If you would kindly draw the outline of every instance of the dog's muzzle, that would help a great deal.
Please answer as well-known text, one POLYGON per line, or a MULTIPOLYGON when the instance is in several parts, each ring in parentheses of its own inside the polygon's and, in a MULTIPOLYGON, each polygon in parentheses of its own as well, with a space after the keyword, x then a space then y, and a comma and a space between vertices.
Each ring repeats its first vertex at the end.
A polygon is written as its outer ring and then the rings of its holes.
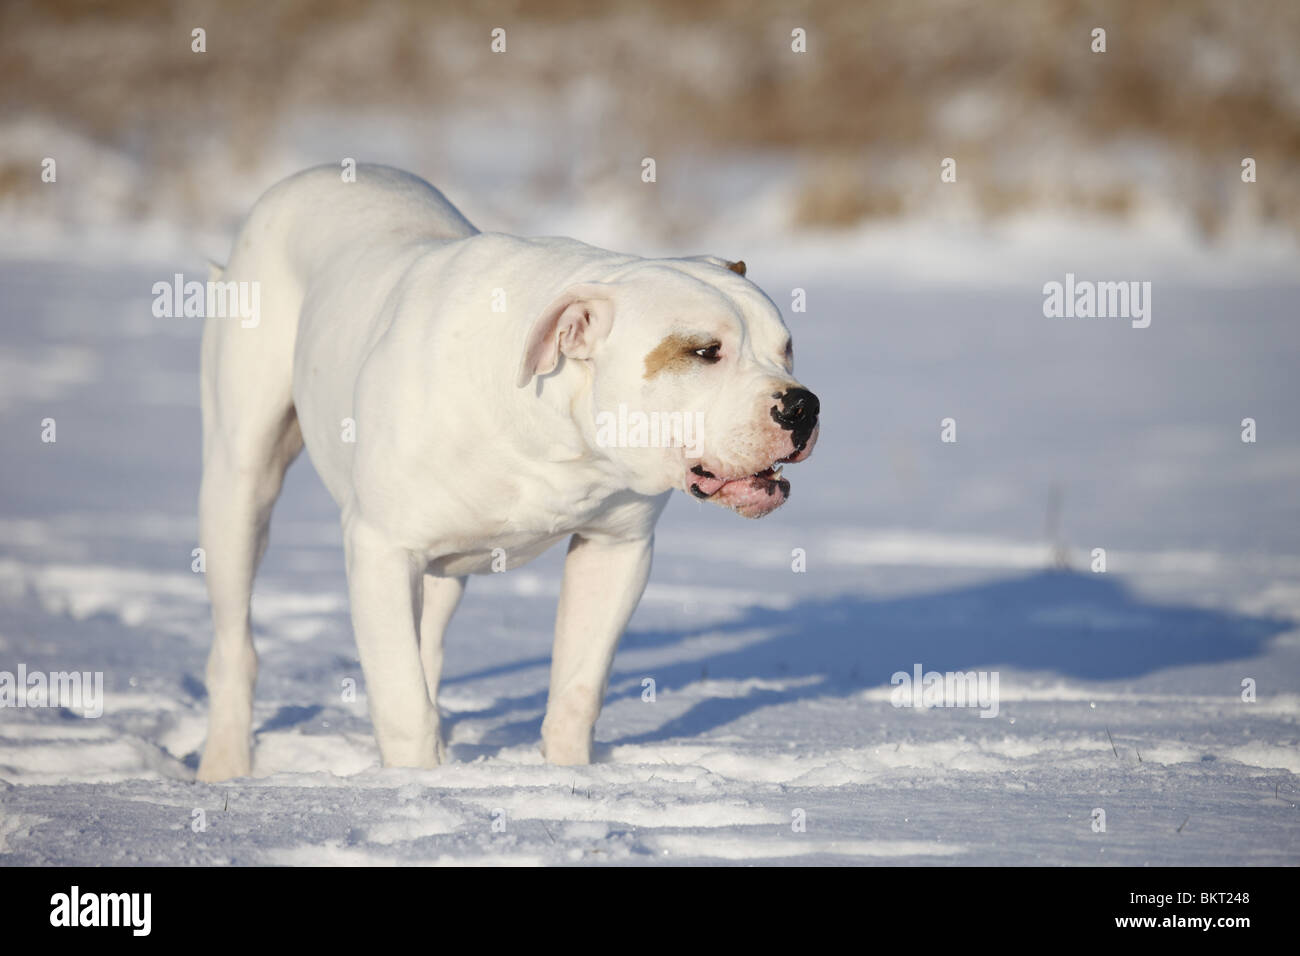
POLYGON ((687 490, 698 499, 715 501, 747 517, 760 517, 773 511, 788 499, 791 485, 781 472, 782 464, 801 461, 810 455, 818 434, 819 400, 811 391, 799 386, 771 395, 779 404, 771 406, 770 415, 783 432, 789 432, 790 451, 784 454, 778 449, 771 464, 747 475, 717 475, 698 463, 691 468, 686 483, 687 490))

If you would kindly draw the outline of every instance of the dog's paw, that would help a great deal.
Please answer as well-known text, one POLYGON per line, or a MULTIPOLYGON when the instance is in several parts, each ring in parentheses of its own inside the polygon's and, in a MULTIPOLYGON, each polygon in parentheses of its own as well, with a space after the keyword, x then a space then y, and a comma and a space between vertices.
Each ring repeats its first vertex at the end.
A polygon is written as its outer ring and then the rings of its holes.
POLYGON ((547 763, 564 766, 573 766, 586 765, 591 762, 591 743, 589 739, 584 741, 545 739, 540 748, 544 759, 547 763))
POLYGON ((396 739, 390 738, 380 740, 381 765, 385 767, 398 768, 432 769, 441 765, 446 759, 446 747, 440 730, 435 728, 433 734, 423 734, 417 739, 396 739))
POLYGON ((205 749, 195 778, 200 782, 210 783, 219 782, 251 775, 251 750, 246 746, 241 748, 237 746, 221 746, 209 744, 205 749))

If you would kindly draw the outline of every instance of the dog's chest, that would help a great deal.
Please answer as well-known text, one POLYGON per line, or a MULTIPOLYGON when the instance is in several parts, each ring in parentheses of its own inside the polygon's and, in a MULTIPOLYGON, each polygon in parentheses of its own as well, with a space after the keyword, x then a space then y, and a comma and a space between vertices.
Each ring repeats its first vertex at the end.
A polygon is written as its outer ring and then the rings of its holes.
MULTIPOLYGON (((426 542, 423 550, 429 557, 429 571, 447 575, 494 573, 521 566, 572 534, 613 539, 642 538, 650 534, 667 496, 647 497, 624 491, 596 496, 584 496, 551 488, 515 488, 512 493, 499 499, 489 521, 484 510, 477 513, 475 520, 458 523, 456 530, 426 542)), ((448 530, 448 521, 441 526, 448 530)))

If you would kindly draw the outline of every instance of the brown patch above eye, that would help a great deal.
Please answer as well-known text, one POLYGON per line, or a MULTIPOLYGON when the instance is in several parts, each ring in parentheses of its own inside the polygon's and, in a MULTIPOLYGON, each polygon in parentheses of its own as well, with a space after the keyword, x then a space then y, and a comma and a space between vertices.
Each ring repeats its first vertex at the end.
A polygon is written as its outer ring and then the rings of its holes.
POLYGON ((684 372, 695 365, 693 350, 707 347, 713 343, 709 340, 702 341, 695 336, 674 333, 666 337, 646 355, 644 379, 649 379, 663 372, 684 372))

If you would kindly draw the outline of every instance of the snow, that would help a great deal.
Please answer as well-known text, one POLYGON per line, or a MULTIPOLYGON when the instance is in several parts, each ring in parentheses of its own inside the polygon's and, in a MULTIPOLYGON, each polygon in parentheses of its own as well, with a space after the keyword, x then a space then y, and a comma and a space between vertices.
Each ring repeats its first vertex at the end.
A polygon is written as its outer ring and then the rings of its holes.
MULTIPOLYGON (((0 669, 103 671, 107 700, 97 720, 54 708, 0 709, 0 864, 394 864, 1296 864, 1300 858, 1295 776, 1300 772, 1300 442, 1296 252, 1283 244, 1204 249, 1168 225, 980 228, 906 222, 843 235, 773 234, 769 205, 670 251, 742 255, 794 328, 799 372, 824 405, 824 435, 811 461, 791 468, 792 501, 757 523, 680 496, 661 521, 653 579, 618 654, 592 767, 551 768, 537 752, 560 554, 513 572, 474 579, 449 633, 443 699, 451 761, 431 771, 379 769, 348 615, 336 514, 305 458, 290 471, 253 605, 260 671, 254 776, 223 786, 193 782, 206 719, 202 673, 211 628, 201 576, 191 571, 198 478, 197 339, 195 320, 152 318, 151 284, 224 253, 163 224, 128 233, 0 230, 0 669), (1065 275, 1154 281, 1153 324, 1043 318, 1041 286, 1065 275), (936 671, 994 670, 1001 677, 997 717, 969 708, 895 708, 890 675, 917 666, 936 671), (1044 532, 1051 487, 1061 493, 1060 532, 1044 532), (792 289, 807 290, 808 313, 789 315, 792 289), (939 421, 957 419, 958 442, 940 443, 939 421), (1240 420, 1257 419, 1259 442, 1241 443, 1240 420), (1107 549, 1106 573, 1089 571, 1095 547, 1107 549), (57 420, 57 442, 39 440, 45 417, 57 420), (806 573, 791 570, 795 548, 806 554, 806 573)), ((543 228, 639 251, 615 208, 596 201, 543 228)))

